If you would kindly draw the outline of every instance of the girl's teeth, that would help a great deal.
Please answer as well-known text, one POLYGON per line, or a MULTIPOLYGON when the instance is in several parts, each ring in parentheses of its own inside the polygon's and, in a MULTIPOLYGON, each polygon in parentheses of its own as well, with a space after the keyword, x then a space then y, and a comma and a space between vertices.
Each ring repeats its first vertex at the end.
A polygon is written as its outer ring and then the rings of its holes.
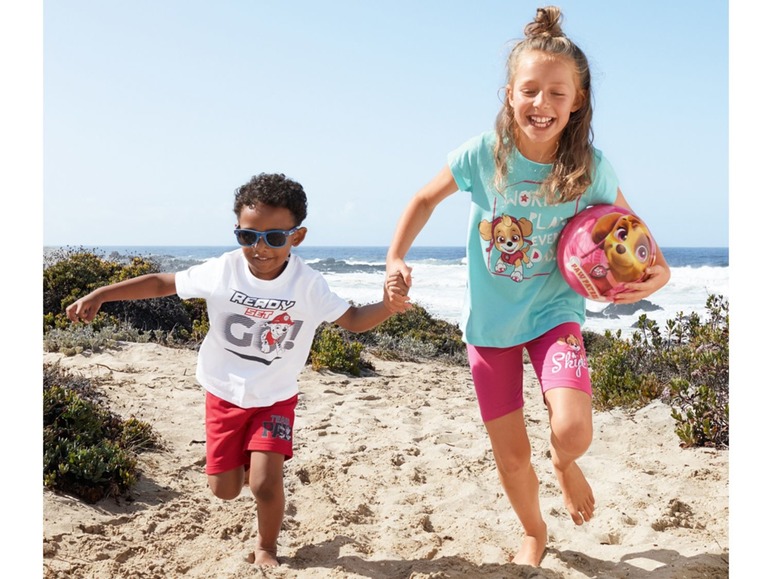
POLYGON ((548 117, 531 117, 531 122, 536 125, 540 125, 544 126, 548 125, 551 121, 552 119, 548 117))

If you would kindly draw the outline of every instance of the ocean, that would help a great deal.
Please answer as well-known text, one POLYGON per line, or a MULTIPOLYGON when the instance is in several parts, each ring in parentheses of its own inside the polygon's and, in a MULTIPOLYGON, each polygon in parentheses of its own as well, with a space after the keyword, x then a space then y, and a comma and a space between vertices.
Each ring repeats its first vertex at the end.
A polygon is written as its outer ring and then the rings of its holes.
MULTIPOLYGON (((671 267, 671 279, 668 285, 648 298, 645 313, 664 330, 664 322, 675 317, 680 313, 689 314, 696 311, 703 318, 706 313, 705 303, 709 295, 716 294, 729 299, 729 263, 728 248, 665 248, 661 249, 671 267)), ((413 270, 412 300, 425 308, 435 317, 454 323, 459 323, 466 281, 466 260, 464 247, 412 247, 406 260, 413 270)), ((322 273, 333 290, 344 298, 360 305, 381 299, 387 247, 319 247, 301 246, 294 250, 305 262, 322 273)), ((159 262, 163 271, 177 271, 219 255, 234 247, 197 246, 106 246, 84 249, 103 253, 105 257, 133 255, 152 257, 159 262)), ((630 336, 643 308, 633 308, 620 314, 609 314, 615 308, 609 304, 587 300, 587 319, 584 329, 602 333, 606 330, 621 330, 624 336, 630 336)))

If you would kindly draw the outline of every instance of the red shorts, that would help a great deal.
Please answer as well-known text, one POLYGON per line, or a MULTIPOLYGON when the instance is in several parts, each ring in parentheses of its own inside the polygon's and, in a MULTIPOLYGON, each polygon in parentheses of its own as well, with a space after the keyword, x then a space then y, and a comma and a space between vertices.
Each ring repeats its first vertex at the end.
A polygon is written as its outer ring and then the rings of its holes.
POLYGON ((592 395, 588 366, 581 331, 579 324, 572 322, 559 325, 541 336, 525 344, 504 348, 467 346, 469 361, 482 418, 484 422, 498 418, 523 407, 523 348, 527 350, 543 393, 557 387, 578 389, 592 395))
POLYGON ((206 473, 211 475, 225 472, 241 466, 249 466, 251 451, 263 451, 281 453, 289 460, 292 456, 292 443, 297 395, 268 407, 242 408, 219 398, 207 391, 205 408, 206 436, 206 473))

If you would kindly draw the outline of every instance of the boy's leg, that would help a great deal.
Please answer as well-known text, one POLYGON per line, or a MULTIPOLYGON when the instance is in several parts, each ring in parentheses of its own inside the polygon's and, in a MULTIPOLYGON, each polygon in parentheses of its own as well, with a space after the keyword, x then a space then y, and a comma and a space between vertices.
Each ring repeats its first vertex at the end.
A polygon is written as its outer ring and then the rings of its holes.
POLYGON ((283 470, 285 455, 273 452, 253 451, 251 455, 251 461, 249 471, 249 486, 256 500, 257 508, 258 537, 255 552, 255 565, 274 566, 278 565, 277 554, 277 543, 283 519, 285 504, 285 499, 283 477, 283 470))
POLYGON ((551 429, 551 456, 556 475, 563 493, 564 502, 575 524, 580 525, 592 518, 594 512, 595 500, 590 486, 576 462, 589 448, 592 438, 591 398, 585 392, 571 388, 552 388, 545 393, 545 398, 549 412, 551 429))
POLYGON ((298 396, 296 395, 291 398, 262 409, 251 420, 244 443, 246 449, 249 454, 249 486, 257 504, 258 539, 255 550, 255 564, 265 566, 277 566, 277 542, 283 519, 285 504, 283 473, 284 462, 292 457, 293 438, 295 411, 298 396))
POLYGON ((524 529, 525 537, 521 546, 514 559, 514 563, 539 566, 547 541, 547 526, 541 514, 539 499, 539 482, 531 462, 531 446, 527 435, 522 408, 485 423, 490 440, 500 480, 506 494, 524 529))
POLYGON ((213 494, 219 498, 226 500, 234 499, 241 494, 244 481, 244 468, 248 458, 243 447, 244 429, 255 409, 243 409, 206 391, 205 413, 206 419, 206 472, 208 476, 208 484, 213 494))
POLYGON ((214 474, 208 474, 208 483, 211 490, 214 495, 221 499, 230 500, 239 496, 244 485, 244 468, 240 466, 225 472, 214 474))

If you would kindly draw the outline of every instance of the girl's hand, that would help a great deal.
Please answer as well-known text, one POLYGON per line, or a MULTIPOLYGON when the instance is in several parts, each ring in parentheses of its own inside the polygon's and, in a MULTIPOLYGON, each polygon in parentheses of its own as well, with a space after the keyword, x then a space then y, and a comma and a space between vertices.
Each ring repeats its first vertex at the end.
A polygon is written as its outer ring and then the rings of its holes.
POLYGON ((660 265, 653 265, 646 269, 646 273, 647 277, 642 281, 638 282, 630 282, 623 284, 624 290, 614 296, 613 303, 618 304, 630 304, 641 300, 647 297, 663 287, 667 284, 670 278, 670 268, 660 265))
POLYGON ((407 295, 412 284, 411 271, 413 269, 408 267, 402 259, 387 261, 387 277, 384 286, 384 303, 389 311, 393 313, 399 313, 408 310, 411 306, 410 299, 407 295))

